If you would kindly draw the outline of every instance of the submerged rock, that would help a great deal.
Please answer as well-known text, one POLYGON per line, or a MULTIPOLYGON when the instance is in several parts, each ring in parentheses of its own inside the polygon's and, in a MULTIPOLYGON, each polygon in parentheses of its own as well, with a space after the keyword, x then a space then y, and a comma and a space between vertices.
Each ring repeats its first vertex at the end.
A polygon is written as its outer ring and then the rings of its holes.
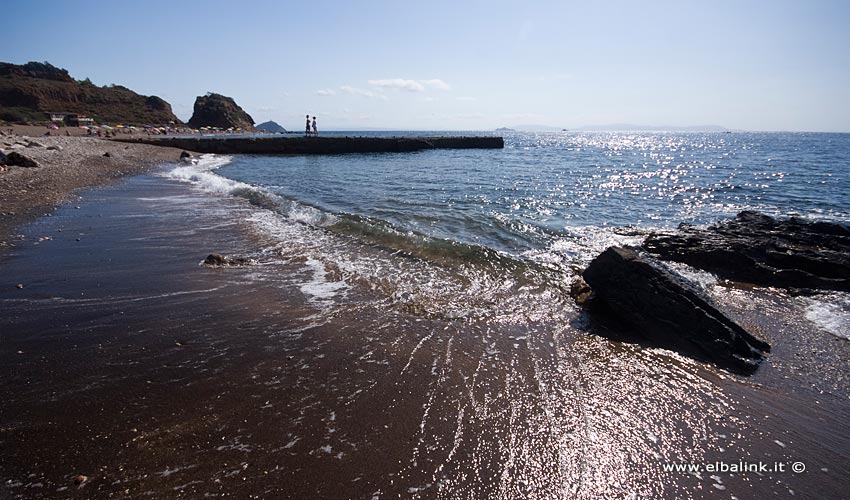
POLYGON ((754 336, 719 311, 707 295, 682 278, 660 266, 650 258, 641 256, 634 250, 617 247, 611 247, 595 258, 582 275, 593 291, 594 299, 602 301, 615 314, 635 327, 641 334, 660 344, 688 355, 695 349, 722 367, 743 373, 753 373, 770 349, 770 345, 754 336))
POLYGON ((646 240, 643 248, 660 258, 684 263, 716 274, 721 278, 761 285, 788 288, 805 288, 850 291, 850 228, 842 225, 822 222, 811 222, 795 218, 781 221, 757 212, 745 211, 730 220, 721 222, 704 229, 682 224, 676 234, 652 234, 646 240))
POLYGON ((191 162, 192 158, 192 154, 187 151, 182 151, 180 155, 180 161, 185 162, 191 162))
POLYGON ((254 263, 254 260, 243 257, 229 257, 216 253, 208 255, 203 262, 204 266, 216 267, 246 265, 254 263))

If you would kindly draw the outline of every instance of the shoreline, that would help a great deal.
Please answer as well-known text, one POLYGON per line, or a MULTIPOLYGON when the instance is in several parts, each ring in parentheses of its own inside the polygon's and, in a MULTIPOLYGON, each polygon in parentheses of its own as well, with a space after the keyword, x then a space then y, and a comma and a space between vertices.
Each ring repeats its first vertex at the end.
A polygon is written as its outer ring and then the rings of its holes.
POLYGON ((0 249, 14 245, 16 228, 43 216, 48 216, 59 206, 74 200, 77 191, 91 187, 108 185, 125 176, 149 172, 161 165, 178 161, 182 150, 172 148, 139 144, 118 143, 94 137, 68 136, 30 136, 19 133, 33 127, 10 127, 16 133, 8 134, 9 127, 0 127, 0 149, 7 154, 16 151, 38 162, 40 167, 0 166, 0 245, 0 249), (27 148, 26 143, 37 144, 27 148))

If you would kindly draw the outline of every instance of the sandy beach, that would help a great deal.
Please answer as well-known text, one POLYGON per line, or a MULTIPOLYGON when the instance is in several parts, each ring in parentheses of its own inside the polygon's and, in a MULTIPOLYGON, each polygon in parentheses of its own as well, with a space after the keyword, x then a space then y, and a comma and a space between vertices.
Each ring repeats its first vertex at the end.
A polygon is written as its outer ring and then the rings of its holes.
POLYGON ((68 128, 77 135, 70 137, 58 134, 44 137, 45 127, 15 125, 0 127, 0 150, 7 153, 16 151, 38 162, 39 168, 29 168, 14 166, 0 167, 0 247, 7 246, 13 243, 13 229, 23 223, 48 214, 60 203, 72 201, 75 191, 82 188, 109 184, 122 177, 148 171, 157 165, 178 160, 181 150, 136 144, 121 144, 94 137, 86 137, 81 129, 68 128))

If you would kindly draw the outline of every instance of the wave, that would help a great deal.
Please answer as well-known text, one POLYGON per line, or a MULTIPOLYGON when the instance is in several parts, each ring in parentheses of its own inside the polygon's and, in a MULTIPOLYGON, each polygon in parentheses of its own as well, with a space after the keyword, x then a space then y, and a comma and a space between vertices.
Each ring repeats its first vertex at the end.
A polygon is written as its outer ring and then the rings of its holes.
POLYGON ((191 184, 197 188, 210 193, 231 196, 244 199, 252 205, 262 209, 270 210, 285 216, 293 221, 321 227, 334 224, 337 220, 334 215, 295 201, 286 199, 261 187, 248 184, 230 179, 217 174, 213 171, 228 164, 233 160, 233 156, 202 155, 198 161, 190 165, 179 166, 164 174, 167 178, 191 184))
POLYGON ((333 234, 353 238, 366 245, 382 248, 391 252, 428 261, 445 266, 470 265, 520 272, 527 270, 528 263, 521 259, 489 247, 461 242, 398 229, 389 222, 376 218, 344 213, 331 213, 278 195, 258 186, 254 186, 218 175, 213 171, 230 163, 234 157, 228 156, 204 155, 193 165, 179 166, 164 174, 168 178, 190 184, 206 192, 242 198, 254 206, 277 213, 289 221, 327 230, 333 234))

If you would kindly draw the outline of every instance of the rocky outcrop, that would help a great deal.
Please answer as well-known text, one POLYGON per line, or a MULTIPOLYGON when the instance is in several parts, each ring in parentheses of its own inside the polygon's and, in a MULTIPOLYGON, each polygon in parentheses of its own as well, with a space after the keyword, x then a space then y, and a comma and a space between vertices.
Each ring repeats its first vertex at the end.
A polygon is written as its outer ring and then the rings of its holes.
POLYGON ((721 222, 704 229, 682 224, 676 234, 653 234, 646 239, 643 248, 660 258, 684 263, 713 273, 725 279, 767 286, 850 291, 850 229, 843 225, 820 222, 810 222, 798 219, 778 220, 758 212, 744 211, 731 220, 721 222))
POLYGON ((644 257, 631 249, 611 247, 595 258, 583 273, 583 278, 593 291, 593 300, 601 301, 616 315, 635 327, 640 334, 665 347, 677 350, 687 355, 696 352, 710 359, 722 367, 741 373, 752 373, 770 350, 770 345, 754 336, 719 311, 704 293, 684 279, 660 266, 649 257, 644 257))
POLYGON ((287 133, 286 129, 273 121, 269 121, 256 125, 256 130, 264 132, 273 133, 287 133))
POLYGON ((159 97, 140 95, 121 85, 97 86, 87 79, 82 81, 75 81, 65 69, 56 68, 48 63, 31 62, 23 65, 0 63, 0 119, 12 122, 42 122, 50 120, 47 113, 60 112, 82 114, 93 118, 98 122, 134 124, 165 124, 181 122, 173 113, 170 105, 159 97))
POLYGON ((232 98, 213 93, 209 93, 204 96, 198 96, 195 101, 193 114, 188 124, 194 128, 207 127, 215 127, 223 129, 238 128, 245 130, 253 130, 254 121, 232 98))

